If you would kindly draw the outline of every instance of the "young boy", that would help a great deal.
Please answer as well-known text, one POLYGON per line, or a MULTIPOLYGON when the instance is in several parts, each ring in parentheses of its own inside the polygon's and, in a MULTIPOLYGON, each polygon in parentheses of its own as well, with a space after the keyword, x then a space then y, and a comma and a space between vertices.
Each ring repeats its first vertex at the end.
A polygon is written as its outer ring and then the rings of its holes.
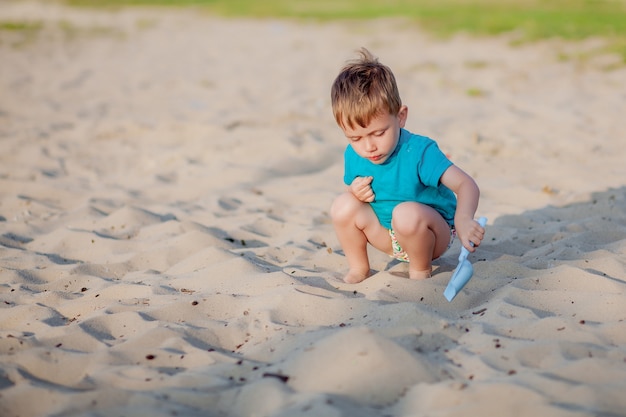
POLYGON ((456 233, 462 244, 472 253, 484 238, 484 230, 474 219, 479 199, 479 189, 472 178, 449 161, 432 139, 410 133, 404 129, 409 109, 402 104, 393 72, 363 47, 359 59, 348 63, 341 71, 332 85, 331 95, 334 117, 350 143, 344 153, 345 163, 344 181, 349 189, 336 198, 331 207, 331 216, 335 230, 348 262, 349 270, 344 280, 349 283, 359 283, 370 275, 370 267, 367 251, 368 244, 400 260, 409 262, 409 278, 414 279, 430 278, 432 270, 432 260, 437 259, 449 248, 456 233))

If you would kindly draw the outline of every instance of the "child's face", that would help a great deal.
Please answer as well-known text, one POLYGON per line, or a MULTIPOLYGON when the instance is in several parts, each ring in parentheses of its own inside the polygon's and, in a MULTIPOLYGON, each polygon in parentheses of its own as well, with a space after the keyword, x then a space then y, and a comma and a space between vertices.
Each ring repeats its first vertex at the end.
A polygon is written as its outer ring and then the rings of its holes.
POLYGON ((357 125, 352 128, 348 126, 342 126, 345 135, 348 139, 352 147, 357 154, 375 164, 382 164, 389 158, 396 148, 400 134, 400 129, 404 127, 407 118, 408 110, 406 106, 402 106, 399 112, 395 115, 383 113, 373 118, 365 128, 357 125))

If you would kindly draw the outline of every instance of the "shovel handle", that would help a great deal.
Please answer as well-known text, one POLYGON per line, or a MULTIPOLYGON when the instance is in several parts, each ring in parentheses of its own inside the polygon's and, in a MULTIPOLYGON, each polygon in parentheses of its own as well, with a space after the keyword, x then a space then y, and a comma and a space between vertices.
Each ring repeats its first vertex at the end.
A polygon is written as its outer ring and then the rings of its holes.
POLYGON ((476 221, 484 228, 485 227, 487 222, 487 218, 483 216, 476 221))

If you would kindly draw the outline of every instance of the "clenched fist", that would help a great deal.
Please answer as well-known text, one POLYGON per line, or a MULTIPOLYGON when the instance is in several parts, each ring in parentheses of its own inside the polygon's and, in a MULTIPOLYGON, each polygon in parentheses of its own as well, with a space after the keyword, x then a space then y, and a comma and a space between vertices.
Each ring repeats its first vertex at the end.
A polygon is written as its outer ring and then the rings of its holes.
POLYGON ((371 183, 374 177, 369 176, 367 177, 356 177, 351 184, 349 188, 352 194, 360 201, 368 203, 374 201, 375 195, 371 187, 371 183))

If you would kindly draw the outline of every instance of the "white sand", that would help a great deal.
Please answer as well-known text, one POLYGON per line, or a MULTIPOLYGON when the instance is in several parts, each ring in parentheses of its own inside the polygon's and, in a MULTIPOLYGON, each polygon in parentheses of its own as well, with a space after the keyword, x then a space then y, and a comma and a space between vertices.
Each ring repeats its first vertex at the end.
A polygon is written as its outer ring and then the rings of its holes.
POLYGON ((594 48, 598 39, 572 46, 553 42, 510 48, 506 39, 435 41, 401 21, 335 24, 216 19, 195 11, 148 11, 98 12, 19 2, 0 5, 0 21, 43 21, 44 28, 36 37, 2 30, 0 39, 0 416, 85 416, 622 416, 626 415, 626 68, 603 69, 617 58, 604 56, 586 61, 559 61, 558 54, 594 48), (406 266, 372 252, 374 276, 357 286, 338 281, 347 267, 329 222, 328 206, 342 188, 343 137, 331 118, 329 86, 341 66, 359 46, 367 46, 395 71, 409 111, 409 129, 435 138, 456 163, 475 177, 483 192, 479 214, 489 217, 486 242, 472 258, 476 275, 451 304, 442 295, 457 260, 458 242, 437 264, 434 278, 420 283, 406 279, 406 266))

